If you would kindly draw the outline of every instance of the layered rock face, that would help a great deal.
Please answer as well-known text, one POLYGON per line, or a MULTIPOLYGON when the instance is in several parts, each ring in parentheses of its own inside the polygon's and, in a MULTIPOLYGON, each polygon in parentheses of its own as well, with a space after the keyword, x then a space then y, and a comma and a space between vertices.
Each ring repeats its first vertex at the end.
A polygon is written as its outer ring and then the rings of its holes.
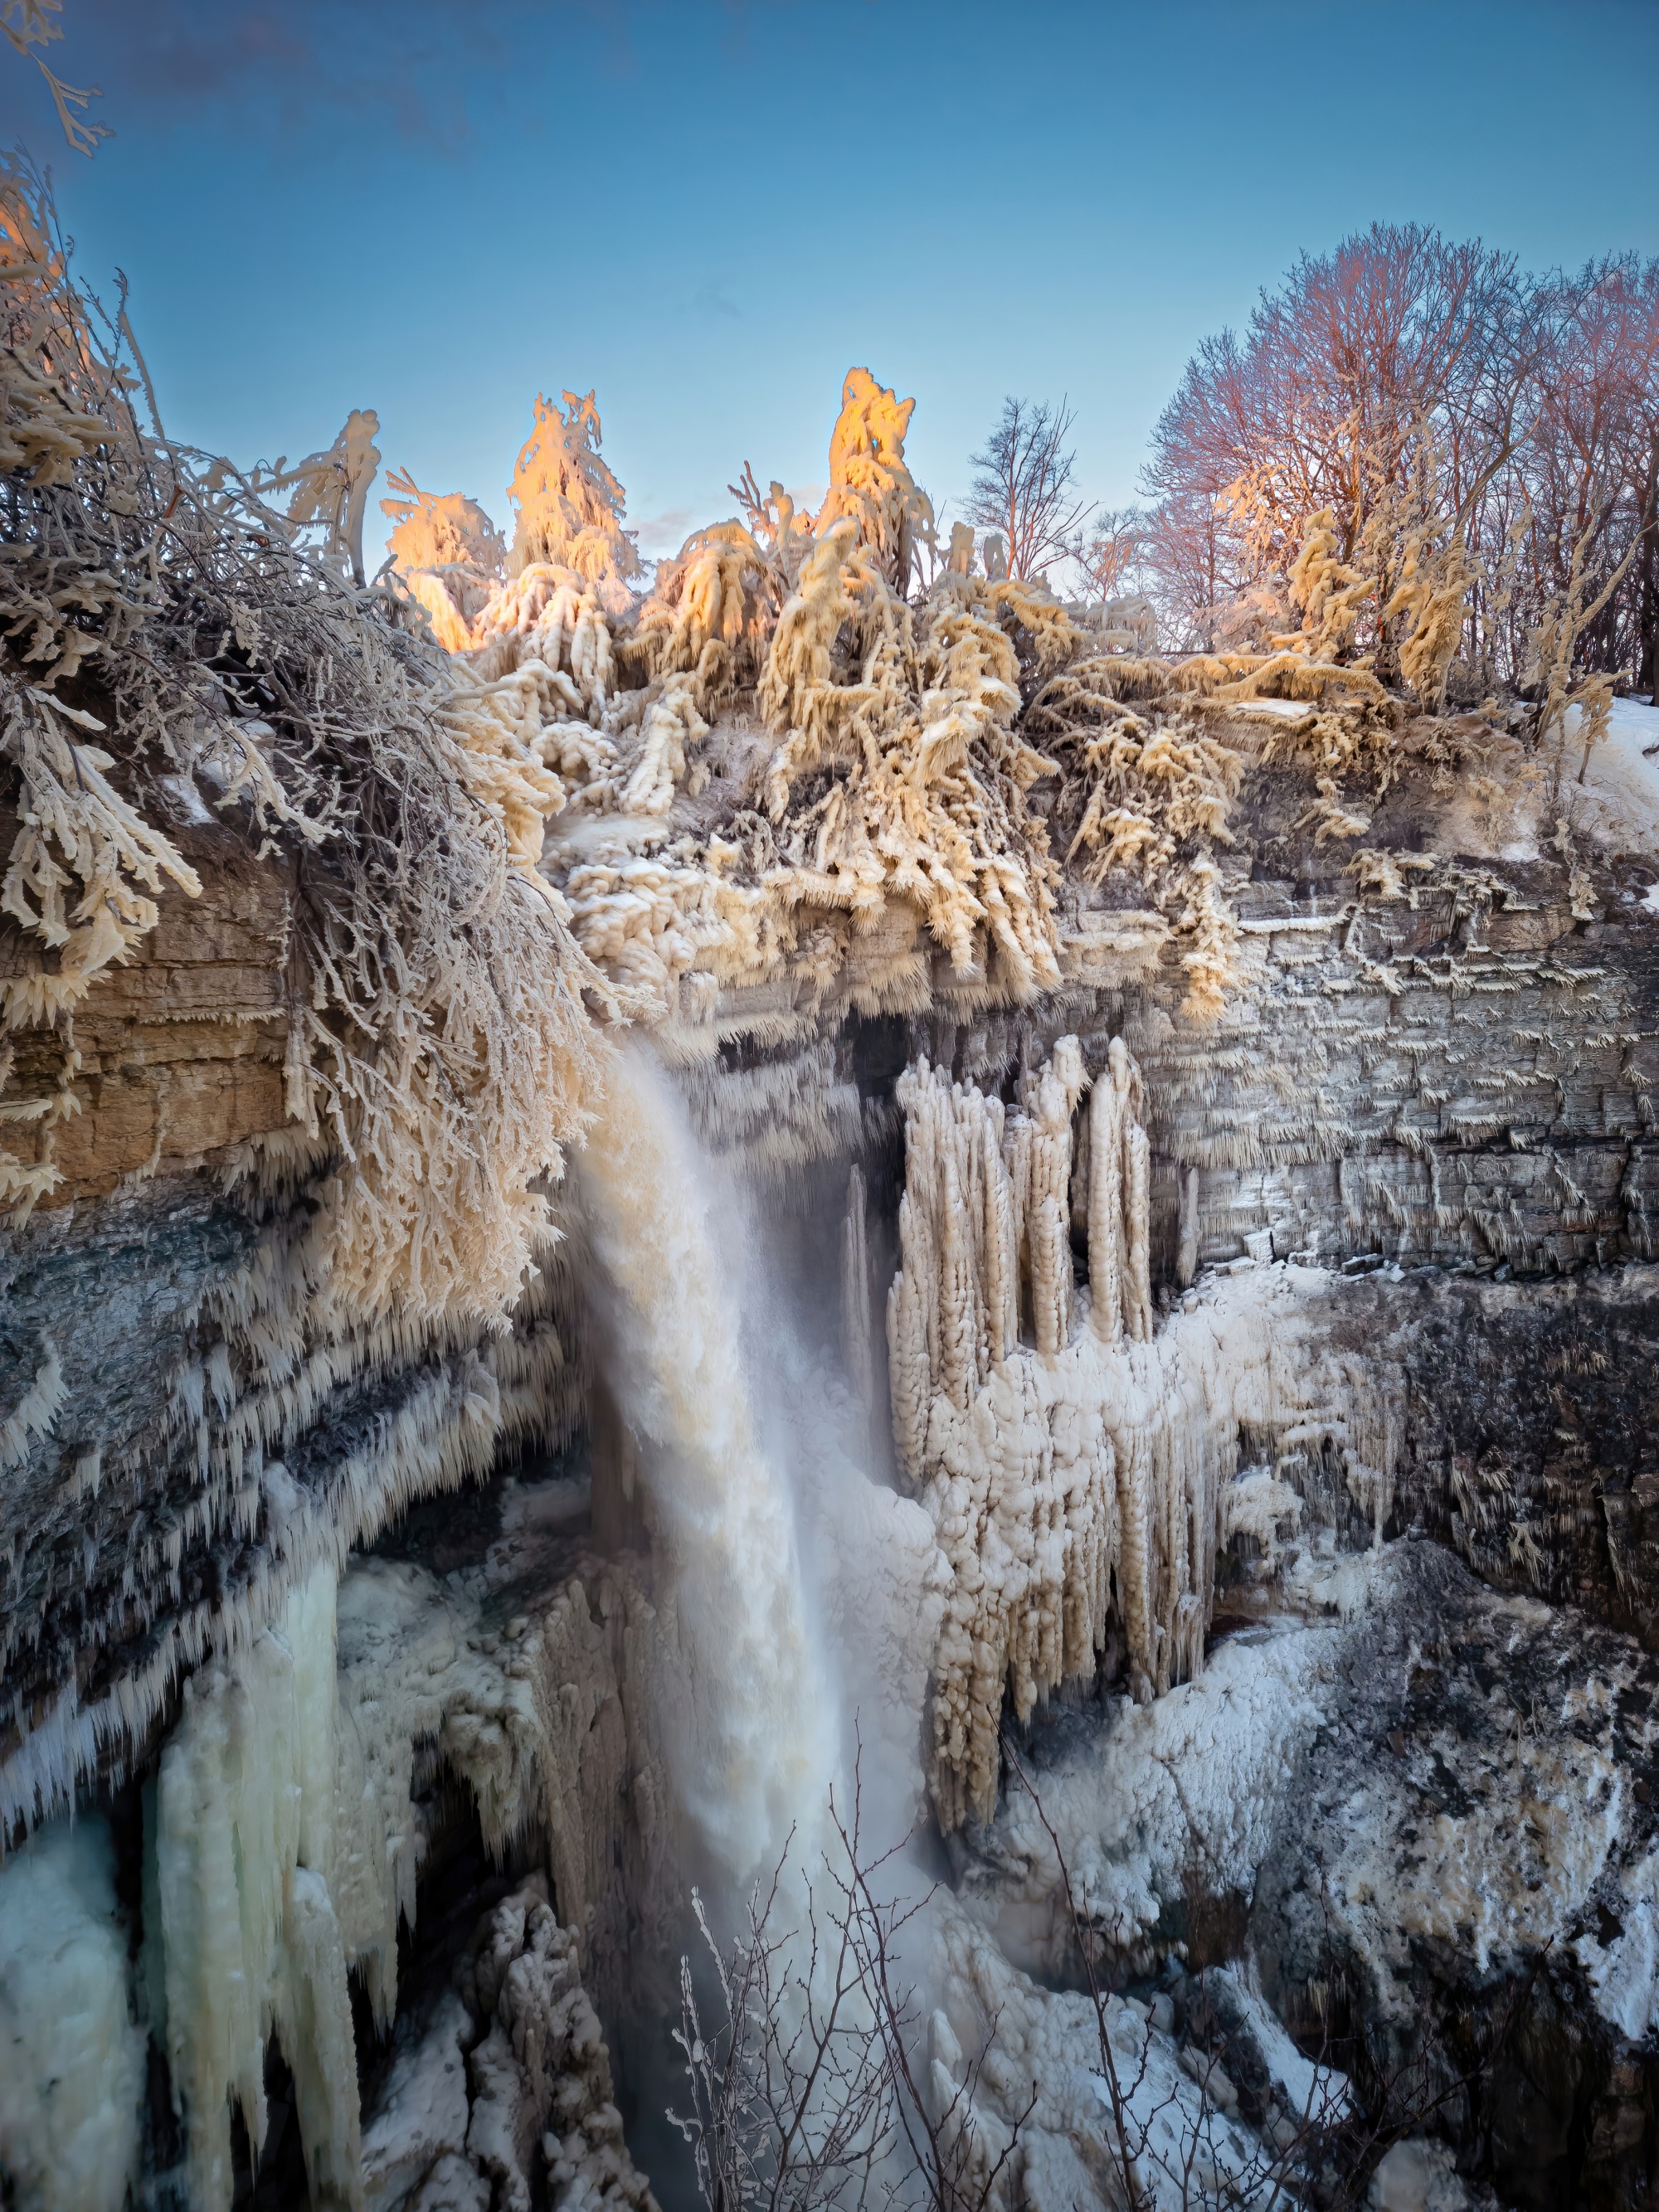
MULTIPOLYGON (((236 1578, 222 1543, 204 1581, 204 1562, 232 1509, 204 1491, 195 1430, 229 1377, 189 1381, 204 1305, 228 1291, 257 1253, 259 1226, 228 1188, 240 1147, 282 1127, 284 1040, 280 966, 289 889, 277 868, 251 869, 228 832, 180 831, 204 887, 198 900, 172 902, 137 960, 99 979, 76 1016, 78 1110, 64 1121, 54 1152, 64 1180, 28 1230, 5 1240, 1 1393, 18 1433, 8 1436, 7 1758, 9 1820, 44 1813, 71 1778, 82 1709, 98 1707, 142 1669, 155 1617, 140 1593, 171 1584, 169 1612, 222 1595, 236 1578)), ((109 1711, 100 1749, 119 1754, 131 1714, 109 1711)))

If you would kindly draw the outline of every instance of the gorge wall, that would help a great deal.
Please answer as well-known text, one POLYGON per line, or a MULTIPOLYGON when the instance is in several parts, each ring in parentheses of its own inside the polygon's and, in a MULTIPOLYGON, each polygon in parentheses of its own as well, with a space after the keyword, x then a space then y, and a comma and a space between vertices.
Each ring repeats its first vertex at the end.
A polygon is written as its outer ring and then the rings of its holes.
MULTIPOLYGON (((392 592, 316 586, 362 679, 329 727, 352 772, 313 812, 285 677, 328 662, 314 638, 217 670, 165 770, 117 769, 178 869, 100 958, 47 916, 46 761, 74 714, 123 730, 128 693, 14 684, 3 910, 9 1218, 0 1253, 0 2166, 15 2206, 283 2203, 423 2209, 692 2201, 684 2146, 659 2123, 696 1890, 725 1910, 798 1838, 805 1917, 852 1774, 915 1893, 917 2108, 950 2132, 984 2206, 1245 2202, 1644 2204, 1659 2153, 1655 1665, 1659 1018, 1659 715, 1626 707, 1585 759, 1520 706, 1462 715, 1310 649, 1164 664, 957 545, 911 590, 933 517, 902 460, 909 404, 853 372, 821 514, 702 532, 641 599, 612 559, 619 508, 539 544, 510 581, 411 556, 392 592), (402 702, 394 775, 377 699, 402 702)), ((51 805, 72 810, 111 759, 68 738, 51 805)))

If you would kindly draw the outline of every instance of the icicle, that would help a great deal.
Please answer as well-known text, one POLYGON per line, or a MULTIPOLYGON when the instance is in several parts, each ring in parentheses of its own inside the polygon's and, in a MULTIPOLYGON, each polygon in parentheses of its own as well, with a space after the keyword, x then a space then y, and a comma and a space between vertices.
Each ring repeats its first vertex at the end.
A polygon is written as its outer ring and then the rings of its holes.
POLYGON ((361 2205, 360 2131, 356 2057, 342 1932, 327 1883, 321 1875, 302 1865, 291 1874, 284 1908, 282 1961, 272 1990, 272 2014, 278 2040, 292 2069, 298 2118, 313 2203, 361 2205))
POLYGON ((1068 1338, 1072 1265, 1067 1216, 1061 1200, 1051 1192, 1045 1194, 1036 1206, 1031 1230, 1031 1291, 1037 1351, 1050 1357, 1062 1351, 1068 1338))
POLYGON ((964 1410, 978 1382, 976 1312, 977 1290, 971 1247, 971 1216, 966 1205, 953 1145, 945 1151, 940 1164, 940 1202, 939 1206, 940 1382, 945 1391, 957 1409, 964 1410))
POLYGON ((40 1347, 45 1356, 29 1386, 10 1413, 0 1420, 0 1471, 21 1465, 28 1452, 30 1436, 43 1436, 50 1431, 67 1395, 58 1354, 53 1346, 43 1340, 40 1347))
POLYGON ((1001 1102, 988 1100, 983 1123, 981 1171, 985 1207, 983 1241, 985 1264, 985 1304, 988 1319, 989 1358, 992 1367, 999 1366, 1018 1349, 1019 1318, 1018 1249, 1014 1198, 1004 1160, 1001 1102))
POLYGON ((847 1372, 863 1419, 867 1422, 873 1406, 874 1392, 866 1184, 861 1168, 855 1163, 850 1170, 842 1245, 842 1281, 843 1336, 847 1372))
POLYGON ((918 1481, 921 1472, 932 1377, 923 1288, 932 1272, 923 1265, 924 1238, 918 1228, 919 1211, 907 1194, 902 1198, 898 1214, 902 1263, 889 1291, 887 1311, 890 1382, 895 1450, 900 1473, 911 1485, 918 1481))
POLYGON ((1129 1336, 1137 1342, 1149 1341, 1152 1334, 1152 1307, 1150 1273, 1150 1141, 1139 1122, 1131 1122, 1125 1133, 1124 1222, 1127 1248, 1124 1281, 1125 1320, 1129 1336))
POLYGON ((1199 1230, 1199 1169, 1183 1163, 1179 1169, 1179 1223, 1176 1276, 1178 1285, 1183 1290, 1190 1286, 1197 1274, 1199 1230))
POLYGON ((358 2160, 356 2088, 344 1949, 326 1887, 335 1785, 335 1574, 325 1564, 291 1598, 283 1633, 266 1632, 229 1666, 207 1668, 186 1682, 184 1714, 161 1758, 156 1862, 170 2068, 185 2120, 191 2201, 203 2212, 229 2207, 233 2191, 228 2098, 240 2105, 252 2144, 264 2142, 264 2050, 273 2027, 296 2075, 302 2136, 311 2175, 354 2197, 358 2160), (307 1852, 319 1856, 309 1883, 299 1878, 307 1852))
POLYGON ((1122 1335, 1124 1297, 1120 1245, 1122 1203, 1122 1132, 1123 1096, 1108 1073, 1096 1082, 1091 1103, 1090 1179, 1088 1220, 1088 1243, 1092 1331, 1103 1343, 1115 1344, 1122 1335))
POLYGON ((1130 1431, 1116 1465, 1120 1532, 1119 1580, 1126 1635, 1132 1662, 1132 1681, 1138 1701, 1149 1697, 1155 1653, 1151 1440, 1136 1426, 1130 1431))
POLYGON ((1030 1120, 1023 1110, 1007 1117, 1002 1146, 1010 1194, 1016 1262, 1017 1307, 1015 1334, 1018 1338, 1020 1310, 1029 1311, 1029 1307, 1021 1308, 1017 1286, 1030 1281, 1030 1224, 1033 1133, 1030 1120))

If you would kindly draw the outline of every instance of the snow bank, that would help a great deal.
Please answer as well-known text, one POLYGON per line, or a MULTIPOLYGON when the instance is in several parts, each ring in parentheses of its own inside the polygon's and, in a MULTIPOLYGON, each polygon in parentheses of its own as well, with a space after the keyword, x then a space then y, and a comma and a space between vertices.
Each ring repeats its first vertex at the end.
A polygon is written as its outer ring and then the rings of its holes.
MULTIPOLYGON (((1659 748, 1659 709, 1633 699, 1615 699, 1605 738, 1592 748, 1582 788, 1589 794, 1594 808, 1590 827, 1613 849, 1659 857, 1659 750, 1650 753, 1649 748, 1659 748)), ((1567 776, 1576 778, 1583 756, 1578 738, 1583 709, 1569 708, 1563 757, 1567 776)), ((1576 787, 1564 780, 1563 795, 1570 799, 1576 787)))
MULTIPOLYGON (((1250 1896, 1300 1753, 1331 1711, 1348 1632, 1346 1624, 1319 1622, 1307 1626, 1284 1623, 1226 1639, 1213 1651, 1203 1675, 1141 1708, 1122 1700, 1103 1740, 1097 1735, 1033 1779, 1066 1858, 1079 1910, 1111 1951, 1152 1959, 1145 1940, 1168 1907, 1180 1907, 1196 1886, 1209 1897, 1250 1896)), ((1028 1794, 1015 1783, 979 1844, 981 1857, 968 1885, 1015 1949, 1030 1943, 1032 1969, 1058 1974, 1072 1962, 1073 1948, 1053 1845, 1028 1794)))

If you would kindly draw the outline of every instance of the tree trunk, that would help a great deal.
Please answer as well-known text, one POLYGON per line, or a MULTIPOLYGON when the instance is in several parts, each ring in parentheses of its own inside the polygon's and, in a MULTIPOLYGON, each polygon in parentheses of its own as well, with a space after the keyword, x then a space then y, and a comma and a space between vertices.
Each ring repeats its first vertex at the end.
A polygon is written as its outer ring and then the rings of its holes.
POLYGON ((1659 429, 1652 433, 1641 514, 1644 540, 1640 560, 1640 584, 1638 616, 1639 656, 1636 690, 1648 694, 1656 705, 1659 705, 1659 653, 1655 648, 1659 641, 1659 429))

